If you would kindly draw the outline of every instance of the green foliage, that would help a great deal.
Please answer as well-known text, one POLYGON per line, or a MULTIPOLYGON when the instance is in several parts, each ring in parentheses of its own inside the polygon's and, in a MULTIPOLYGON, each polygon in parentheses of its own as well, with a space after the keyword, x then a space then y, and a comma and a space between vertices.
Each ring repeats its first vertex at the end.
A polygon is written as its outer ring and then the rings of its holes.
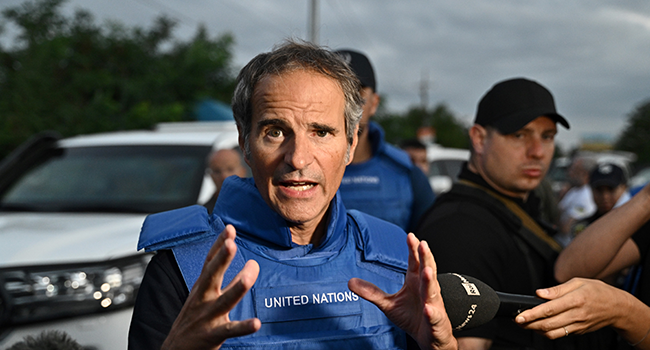
POLYGON ((415 138, 417 130, 422 126, 430 126, 434 128, 436 132, 436 142, 444 147, 463 148, 467 149, 469 146, 469 141, 467 128, 457 121, 453 113, 443 104, 439 104, 432 110, 428 110, 420 108, 412 108, 404 115, 386 114, 376 117, 376 121, 380 124, 385 131, 387 141, 393 144, 398 144, 403 140, 415 138))
POLYGON ((637 156, 637 164, 650 164, 650 99, 637 107, 628 117, 627 125, 617 141, 615 147, 616 149, 635 153, 637 156))
POLYGON ((128 28, 116 22, 101 26, 94 23, 94 17, 89 13, 80 9, 70 18, 59 13, 64 0, 33 0, 2 12, 3 22, 15 24, 20 32, 11 48, 0 48, 0 159, 34 133, 45 130, 55 130, 64 136, 105 131, 146 128, 163 121, 189 120, 195 101, 208 97, 230 102, 234 87, 234 74, 231 68, 233 38, 229 33, 214 39, 209 38, 205 28, 200 26, 192 39, 186 42, 175 41, 173 37, 175 21, 161 16, 147 29, 138 27, 128 28))

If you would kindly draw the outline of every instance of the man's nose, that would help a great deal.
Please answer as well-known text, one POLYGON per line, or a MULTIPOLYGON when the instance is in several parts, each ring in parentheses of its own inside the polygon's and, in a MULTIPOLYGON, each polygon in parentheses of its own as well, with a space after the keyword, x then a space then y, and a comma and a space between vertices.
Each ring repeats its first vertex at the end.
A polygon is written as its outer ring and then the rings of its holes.
POLYGON ((544 145, 540 137, 532 137, 529 142, 527 150, 529 157, 536 158, 542 158, 544 155, 544 145))
POLYGON ((313 162, 314 157, 313 152, 313 145, 308 136, 306 135, 294 135, 294 136, 287 146, 289 148, 285 154, 285 162, 293 168, 298 170, 302 169, 306 167, 313 162))

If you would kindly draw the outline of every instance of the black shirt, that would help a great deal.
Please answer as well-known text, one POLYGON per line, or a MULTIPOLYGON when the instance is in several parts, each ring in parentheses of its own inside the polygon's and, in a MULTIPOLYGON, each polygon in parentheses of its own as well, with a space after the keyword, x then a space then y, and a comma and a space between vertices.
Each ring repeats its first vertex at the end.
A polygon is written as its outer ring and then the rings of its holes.
POLYGON ((190 293, 184 282, 182 275, 172 252, 168 250, 158 251, 149 264, 137 296, 129 332, 128 343, 128 349, 136 350, 147 349, 160 349, 182 307, 190 293))
MULTIPOLYGON (((500 215, 497 211, 509 211, 505 206, 491 205, 477 197, 460 196, 453 190, 440 196, 434 205, 426 214, 415 233, 419 238, 428 242, 436 261, 439 273, 455 272, 474 277, 484 282, 497 291, 525 295, 535 295, 536 288, 549 287, 557 284, 553 277, 553 261, 549 261, 516 238, 515 232, 521 225, 521 220, 503 220, 514 214, 500 215)), ((532 332, 521 328, 508 318, 497 318, 482 327, 457 332, 456 336, 466 336, 493 339, 492 349, 523 349, 532 348, 539 349, 572 348, 568 340, 551 341, 532 332)), ((516 203, 534 219, 539 217, 537 197, 531 192, 526 203, 521 199, 504 196, 516 203)), ((459 178, 473 183, 497 193, 483 178, 469 170, 465 163, 459 178)), ((550 226, 538 221, 549 232, 550 226)), ((455 184, 455 188, 463 185, 455 184)))
POLYGON ((636 288, 634 291, 634 295, 645 304, 650 306, 650 260, 649 256, 650 248, 650 220, 636 232, 632 237, 640 252, 641 257, 639 266, 642 267, 636 283, 636 288))

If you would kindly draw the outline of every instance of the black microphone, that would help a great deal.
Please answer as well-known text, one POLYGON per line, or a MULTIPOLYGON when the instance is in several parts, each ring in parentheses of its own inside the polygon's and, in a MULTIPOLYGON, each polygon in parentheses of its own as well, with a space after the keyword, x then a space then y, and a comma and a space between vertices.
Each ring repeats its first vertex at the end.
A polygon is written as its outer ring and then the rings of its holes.
POLYGON ((517 315, 525 310, 530 309, 547 301, 534 296, 522 295, 499 292, 495 292, 499 298, 500 302, 499 308, 496 314, 496 317, 504 316, 506 317, 515 318, 517 315))
POLYGON ((488 285, 475 278, 454 273, 445 273, 437 276, 441 291, 441 295, 445 304, 446 311, 454 330, 469 329, 485 324, 497 316, 514 317, 521 312, 545 302, 545 300, 530 296, 496 292, 488 285))

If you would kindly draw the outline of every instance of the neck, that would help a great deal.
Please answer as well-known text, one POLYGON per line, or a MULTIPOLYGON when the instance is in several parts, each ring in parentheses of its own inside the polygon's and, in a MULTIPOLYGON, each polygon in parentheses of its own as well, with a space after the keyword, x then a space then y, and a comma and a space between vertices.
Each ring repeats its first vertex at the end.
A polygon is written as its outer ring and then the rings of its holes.
POLYGON ((510 191, 499 186, 492 181, 489 176, 487 176, 481 167, 477 166, 471 161, 468 164, 468 169, 472 172, 482 177, 493 189, 502 194, 510 197, 519 198, 526 202, 530 192, 516 192, 510 191))
POLYGON ((328 219, 330 214, 330 210, 328 210, 321 220, 315 224, 294 224, 290 225, 290 230, 292 237, 292 242, 296 244, 301 245, 313 244, 314 246, 318 246, 325 235, 327 229, 328 219))

